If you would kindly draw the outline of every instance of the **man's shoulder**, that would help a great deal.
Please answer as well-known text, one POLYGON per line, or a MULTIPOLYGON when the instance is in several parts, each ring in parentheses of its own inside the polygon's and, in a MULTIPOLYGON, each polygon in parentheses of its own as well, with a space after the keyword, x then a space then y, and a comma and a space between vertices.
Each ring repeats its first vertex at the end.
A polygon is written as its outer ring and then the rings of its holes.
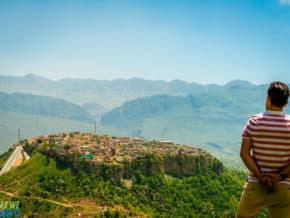
POLYGON ((251 120, 260 119, 258 118, 262 118, 266 115, 263 113, 259 113, 257 114, 251 115, 249 119, 251 120))
POLYGON ((256 114, 250 116, 249 119, 251 121, 265 120, 266 121, 279 121, 283 120, 289 122, 290 122, 290 114, 280 113, 282 114, 272 114, 265 112, 264 113, 260 113, 256 114))
POLYGON ((267 119, 266 115, 267 116, 265 113, 259 113, 257 114, 251 115, 248 120, 248 121, 251 125, 255 125, 259 123, 260 123, 260 121, 268 120, 267 119))

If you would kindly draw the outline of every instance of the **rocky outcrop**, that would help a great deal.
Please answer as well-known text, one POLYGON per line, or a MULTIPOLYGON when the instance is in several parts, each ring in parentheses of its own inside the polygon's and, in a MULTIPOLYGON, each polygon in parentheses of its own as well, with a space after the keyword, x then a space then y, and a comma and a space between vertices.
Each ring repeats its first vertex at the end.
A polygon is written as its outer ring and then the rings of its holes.
POLYGON ((90 174, 97 174, 101 176, 105 179, 113 178, 119 181, 122 179, 130 179, 134 177, 136 171, 140 171, 144 176, 149 176, 155 173, 162 173, 177 177, 190 176, 196 175, 200 171, 212 170, 220 174, 223 170, 223 166, 221 162, 206 152, 201 153, 194 156, 184 154, 180 154, 175 156, 163 155, 158 155, 152 154, 148 155, 144 158, 136 159, 134 161, 126 162, 98 163, 94 162, 91 160, 80 159, 77 155, 65 154, 61 154, 57 153, 52 150, 41 150, 41 152, 52 157, 65 164, 71 167, 75 171, 84 171, 90 174))

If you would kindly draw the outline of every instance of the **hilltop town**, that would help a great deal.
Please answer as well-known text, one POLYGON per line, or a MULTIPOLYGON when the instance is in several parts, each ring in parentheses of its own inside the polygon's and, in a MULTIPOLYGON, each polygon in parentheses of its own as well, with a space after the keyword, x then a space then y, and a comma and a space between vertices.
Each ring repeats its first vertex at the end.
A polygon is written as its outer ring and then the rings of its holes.
POLYGON ((116 137, 103 134, 104 135, 97 135, 89 133, 71 132, 73 133, 61 133, 53 135, 34 137, 21 142, 27 146, 37 145, 38 149, 45 150, 51 150, 58 154, 79 154, 81 159, 89 159, 96 163, 129 162, 135 159, 145 158, 149 154, 174 156, 181 155, 185 155, 193 157, 207 153, 204 150, 187 145, 174 144, 172 141, 146 141, 140 138, 116 137))
POLYGON ((119 181, 123 179, 131 179, 137 170, 147 177, 155 173, 163 173, 178 177, 196 175, 198 172, 209 169, 213 170, 218 173, 223 172, 223 164, 203 149, 197 148, 187 145, 176 144, 171 141, 146 141, 140 138, 118 137, 103 134, 99 135, 89 133, 71 132, 69 133, 62 133, 45 136, 40 136, 28 139, 22 140, 13 146, 14 150, 0 172, 0 176, 6 173, 12 168, 20 165, 34 155, 35 152, 39 152, 46 156, 54 159, 75 171, 84 171, 90 174, 97 174, 107 178, 109 177, 119 181))

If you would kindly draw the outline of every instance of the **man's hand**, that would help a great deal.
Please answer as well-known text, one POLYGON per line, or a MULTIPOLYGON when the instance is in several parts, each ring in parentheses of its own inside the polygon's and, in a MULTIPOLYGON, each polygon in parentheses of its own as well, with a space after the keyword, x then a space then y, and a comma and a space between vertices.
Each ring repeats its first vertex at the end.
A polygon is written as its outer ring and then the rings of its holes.
POLYGON ((260 183, 265 187, 267 192, 270 193, 272 192, 277 184, 281 179, 279 174, 275 173, 266 173, 259 175, 259 177, 258 178, 260 183))
POLYGON ((265 176, 269 177, 272 182, 269 183, 270 185, 275 186, 280 180, 281 182, 281 178, 279 173, 266 173, 265 176))
MULTIPOLYGON (((274 188, 281 179, 280 174, 278 173, 262 173, 256 163, 255 159, 252 157, 251 152, 252 146, 252 142, 251 138, 243 138, 242 144, 241 146, 240 155, 245 165, 246 165, 250 172, 252 172, 259 181, 266 189, 269 193, 270 192, 274 190, 274 188)), ((289 174, 290 174, 290 164, 289 166, 289 170, 287 167, 288 170, 289 171, 285 170, 283 171, 289 174)))
POLYGON ((264 174, 260 175, 258 178, 259 182, 265 186, 269 186, 267 187, 273 186, 275 185, 275 181, 276 181, 272 176, 264 174))

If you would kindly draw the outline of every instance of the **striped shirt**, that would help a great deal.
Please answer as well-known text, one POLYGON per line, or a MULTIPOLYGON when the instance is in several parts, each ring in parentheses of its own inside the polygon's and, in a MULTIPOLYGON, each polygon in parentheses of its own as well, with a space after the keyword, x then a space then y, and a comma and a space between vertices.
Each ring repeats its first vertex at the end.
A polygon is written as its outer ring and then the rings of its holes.
MULTIPOLYGON (((267 111, 267 112, 251 116, 244 128, 242 135, 243 138, 251 138, 252 142, 252 149, 251 154, 255 161, 261 172, 273 172, 277 173, 282 169, 290 164, 290 116, 282 113, 282 112, 271 111, 267 111)), ((250 182, 258 182, 258 179, 251 172, 247 180, 250 182)), ((285 183, 290 185, 290 177, 285 180, 279 182, 281 183, 285 183)))

